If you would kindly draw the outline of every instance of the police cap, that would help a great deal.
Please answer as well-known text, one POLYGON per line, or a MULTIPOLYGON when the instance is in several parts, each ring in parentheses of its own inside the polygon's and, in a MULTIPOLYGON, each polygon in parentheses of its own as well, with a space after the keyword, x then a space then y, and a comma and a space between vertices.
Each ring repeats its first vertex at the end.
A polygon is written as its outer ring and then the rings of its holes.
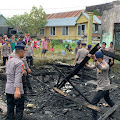
POLYGON ((98 58, 102 58, 103 56, 103 55, 102 51, 98 51, 95 53, 95 57, 98 58))

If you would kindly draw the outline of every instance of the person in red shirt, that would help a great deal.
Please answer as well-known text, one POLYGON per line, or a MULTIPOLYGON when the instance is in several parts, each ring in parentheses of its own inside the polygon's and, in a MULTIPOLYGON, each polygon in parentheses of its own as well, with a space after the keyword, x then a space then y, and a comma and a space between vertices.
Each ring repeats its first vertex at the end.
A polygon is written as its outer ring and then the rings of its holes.
POLYGON ((0 43, 2 43, 3 45, 4 42, 2 38, 2 36, 0 36, 0 43))
POLYGON ((31 40, 30 35, 28 34, 27 33, 25 38, 24 36, 23 42, 24 40, 27 44, 29 40, 30 42, 31 40))

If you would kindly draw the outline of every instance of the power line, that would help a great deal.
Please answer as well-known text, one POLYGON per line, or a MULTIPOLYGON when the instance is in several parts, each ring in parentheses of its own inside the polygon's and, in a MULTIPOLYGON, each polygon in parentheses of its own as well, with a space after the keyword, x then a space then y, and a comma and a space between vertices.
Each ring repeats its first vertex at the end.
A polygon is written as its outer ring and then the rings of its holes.
MULTIPOLYGON (((87 6, 76 6, 74 7, 69 7, 57 8, 43 8, 46 9, 63 9, 72 8, 85 7, 87 6)), ((32 10, 30 9, 0 9, 1 10, 32 10)))

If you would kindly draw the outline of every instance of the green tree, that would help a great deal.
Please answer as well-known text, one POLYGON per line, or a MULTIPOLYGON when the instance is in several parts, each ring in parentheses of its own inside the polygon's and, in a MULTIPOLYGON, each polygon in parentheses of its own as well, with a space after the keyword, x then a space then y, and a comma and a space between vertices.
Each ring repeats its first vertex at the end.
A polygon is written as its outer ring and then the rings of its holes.
POLYGON ((7 19, 6 24, 6 25, 10 25, 10 26, 18 29, 19 30, 20 30, 25 33, 35 34, 39 35, 40 31, 40 29, 45 27, 45 25, 47 22, 46 18, 46 14, 41 6, 40 6, 38 10, 37 7, 33 6, 31 12, 30 10, 30 14, 26 13, 25 13, 22 15, 15 15, 12 17, 7 19))
POLYGON ((30 12, 30 21, 31 25, 30 23, 32 29, 36 32, 37 36, 39 36, 40 30, 42 28, 44 28, 47 22, 46 15, 45 11, 43 9, 41 5, 39 8, 38 8, 34 6, 33 6, 31 11, 30 12))

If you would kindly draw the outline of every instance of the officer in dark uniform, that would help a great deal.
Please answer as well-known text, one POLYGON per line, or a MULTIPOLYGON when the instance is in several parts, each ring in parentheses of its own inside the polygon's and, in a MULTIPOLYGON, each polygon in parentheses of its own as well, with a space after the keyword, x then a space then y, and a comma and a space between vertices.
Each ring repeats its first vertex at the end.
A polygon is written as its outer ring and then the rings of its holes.
POLYGON ((24 64, 22 60, 20 59, 23 58, 25 54, 24 48, 25 47, 21 45, 17 45, 16 47, 15 45, 15 56, 13 58, 9 59, 6 66, 6 70, 7 80, 5 90, 7 101, 7 113, 6 120, 13 120, 14 118, 14 109, 16 105, 16 116, 15 120, 22 120, 23 116, 24 106, 24 92, 23 88, 22 77, 25 71, 24 70, 24 64))

